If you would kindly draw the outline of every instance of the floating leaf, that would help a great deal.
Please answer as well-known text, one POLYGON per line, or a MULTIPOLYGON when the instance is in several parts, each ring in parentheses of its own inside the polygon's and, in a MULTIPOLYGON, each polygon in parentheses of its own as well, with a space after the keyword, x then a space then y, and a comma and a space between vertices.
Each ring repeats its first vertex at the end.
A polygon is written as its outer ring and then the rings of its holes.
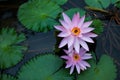
POLYGON ((73 80, 74 77, 70 75, 68 69, 63 68, 61 69, 53 75, 51 76, 47 79, 45 80, 73 80))
POLYGON ((120 0, 110 0, 112 4, 113 4, 119 1, 120 0))
POLYGON ((62 10, 59 5, 55 3, 50 0, 31 0, 21 5, 18 12, 18 18, 19 20, 25 27, 34 31, 40 31, 45 32, 49 30, 53 29, 53 27, 57 22, 55 20, 58 15, 62 10))
POLYGON ((74 8, 70 9, 64 12, 71 18, 72 18, 75 13, 79 12, 80 13, 80 17, 81 16, 85 15, 85 11, 83 9, 77 8, 74 8))
POLYGON ((120 1, 119 1, 114 5, 118 8, 120 8, 120 1))
POLYGON ((86 4, 92 7, 101 8, 107 8, 110 4, 114 4, 117 0, 85 0, 86 4))
POLYGON ((65 3, 69 0, 50 0, 52 1, 60 5, 66 4, 65 3))
POLYGON ((6 74, 2 74, 1 76, 0 74, 0 80, 18 80, 12 76, 6 74))
POLYGON ((110 5, 111 1, 112 0, 100 0, 100 4, 104 7, 102 8, 106 8, 110 5))
POLYGON ((73 80, 71 79, 70 79, 69 72, 66 72, 66 68, 65 70, 58 70, 62 67, 63 63, 62 59, 61 59, 58 57, 54 55, 50 54, 45 54, 47 55, 39 56, 36 58, 34 58, 25 65, 24 65, 20 71, 19 75, 19 79, 17 80, 73 80))
POLYGON ((92 7, 101 8, 103 7, 101 6, 99 0, 85 0, 85 3, 90 6, 92 7))
POLYGON ((92 67, 82 73, 78 76, 78 80, 89 80, 87 79, 92 80, 115 80, 116 76, 116 67, 114 63, 113 62, 112 58, 106 55, 103 55, 100 60, 98 64, 96 66, 96 64, 93 60, 90 62, 91 66, 92 67))
POLYGON ((94 20, 93 21, 93 22, 91 26, 95 28, 93 32, 96 32, 94 33, 99 34, 103 32, 103 24, 101 20, 97 19, 96 19, 94 20))
POLYGON ((4 28, 3 28, 0 33, 0 68, 2 68, 2 69, 10 67, 16 64, 21 60, 23 56, 22 51, 27 49, 26 48, 26 47, 18 45, 17 44, 25 40, 25 36, 23 34, 17 35, 17 34, 14 29, 10 28, 12 29, 4 28))

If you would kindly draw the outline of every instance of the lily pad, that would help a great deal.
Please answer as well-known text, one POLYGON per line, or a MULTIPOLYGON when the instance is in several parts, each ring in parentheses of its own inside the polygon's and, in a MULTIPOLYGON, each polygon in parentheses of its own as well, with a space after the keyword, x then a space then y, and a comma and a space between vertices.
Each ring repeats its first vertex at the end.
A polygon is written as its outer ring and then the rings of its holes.
POLYGON ((1 76, 0 74, 0 80, 18 80, 14 77, 6 74, 2 74, 1 76))
POLYGON ((58 5, 62 5, 66 3, 68 0, 50 0, 52 1, 58 4, 58 5))
POLYGON ((119 1, 114 5, 118 8, 120 8, 120 1, 119 1))
POLYGON ((53 77, 49 80, 74 80, 74 76, 69 74, 69 70, 64 68, 61 69, 53 75, 53 77))
POLYGON ((112 4, 119 2, 119 0, 110 0, 112 4))
POLYGON ((92 7, 101 8, 103 7, 101 6, 99 0, 85 0, 85 3, 90 6, 92 7))
POLYGON ((50 1, 52 0, 29 0, 29 1, 21 5, 18 11, 18 18, 19 20, 25 27, 34 31, 42 32, 46 32, 54 28, 52 27, 56 24, 57 24, 56 20, 55 20, 60 12, 62 12, 62 10, 59 5, 52 1, 56 1, 57 0, 50 1))
POLYGON ((69 71, 66 71, 66 69, 59 69, 62 67, 63 63, 62 59, 61 59, 58 57, 52 54, 47 54, 43 55, 41 57, 41 55, 36 58, 34 58, 26 64, 24 65, 20 71, 19 76, 18 75, 19 79, 17 80, 74 80, 72 79, 71 78, 69 74, 69 71))
POLYGON ((115 80, 117 74, 116 71, 116 67, 114 63, 112 58, 106 55, 103 55, 100 59, 100 60, 98 64, 94 63, 96 62, 92 60, 90 63, 91 64, 91 68, 90 68, 82 73, 78 76, 78 80, 89 80, 87 79, 92 80, 115 80))
POLYGON ((95 28, 93 32, 97 34, 99 34, 103 32, 103 24, 101 20, 97 19, 95 19, 94 21, 93 19, 92 27, 95 28))
POLYGON ((26 39, 24 35, 22 34, 20 34, 18 35, 13 28, 9 29, 7 28, 3 28, 0 32, 0 68, 2 68, 2 69, 10 67, 16 64, 21 60, 23 56, 22 51, 28 49, 26 47, 19 45, 18 44, 26 39))
POLYGON ((101 8, 107 8, 110 4, 114 4, 114 3, 118 1, 116 0, 85 0, 86 4, 92 7, 101 8))
POLYGON ((73 15, 78 12, 80 13, 80 17, 81 16, 85 15, 85 11, 83 9, 77 8, 74 8, 70 9, 64 12, 72 19, 73 15))

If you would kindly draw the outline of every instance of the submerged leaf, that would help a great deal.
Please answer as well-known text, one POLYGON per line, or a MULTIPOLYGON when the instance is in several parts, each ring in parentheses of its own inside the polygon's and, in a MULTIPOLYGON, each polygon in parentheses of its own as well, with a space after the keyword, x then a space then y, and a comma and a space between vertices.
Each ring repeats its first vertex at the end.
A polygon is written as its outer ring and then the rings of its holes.
POLYGON ((72 80, 69 75, 69 71, 66 71, 66 69, 64 70, 59 68, 61 68, 63 64, 62 58, 61 60, 60 58, 56 56, 51 54, 46 54, 48 55, 39 56, 36 58, 34 58, 25 65, 24 65, 20 71, 19 76, 18 75, 19 79, 17 80, 72 80))
POLYGON ((92 80, 115 80, 116 76, 116 67, 114 63, 113 62, 112 58, 106 55, 103 55, 100 60, 98 64, 96 66, 96 64, 92 59, 90 63, 91 64, 91 68, 90 68, 82 73, 78 76, 78 80, 89 80, 87 79, 92 80))
POLYGON ((2 74, 1 76, 0 74, 0 80, 18 80, 12 76, 6 74, 2 74))
POLYGON ((57 22, 54 20, 56 19, 58 15, 62 10, 59 5, 55 3, 55 2, 55 0, 53 0, 54 2, 50 1, 52 0, 31 0, 21 5, 18 11, 18 18, 19 20, 25 27, 34 31, 38 31, 45 32, 49 30, 53 29, 53 24, 54 26, 57 22))
POLYGON ((21 60, 23 56, 22 51, 27 49, 26 48, 26 47, 18 45, 18 43, 19 43, 25 40, 25 36, 22 34, 17 35, 17 34, 14 29, 10 28, 12 29, 4 28, 3 28, 0 33, 0 68, 2 68, 2 69, 10 67, 16 64, 21 60))

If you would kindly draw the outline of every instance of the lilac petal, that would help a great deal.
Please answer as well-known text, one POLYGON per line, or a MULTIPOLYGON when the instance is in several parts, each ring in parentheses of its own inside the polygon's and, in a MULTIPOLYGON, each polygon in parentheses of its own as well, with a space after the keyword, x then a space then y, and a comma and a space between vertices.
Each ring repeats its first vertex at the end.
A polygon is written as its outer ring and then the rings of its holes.
POLYGON ((67 62, 67 64, 65 68, 68 68, 72 66, 72 63, 71 62, 67 62))
POLYGON ((78 36, 80 39, 83 35, 84 34, 79 34, 78 36))
POLYGON ((67 43, 68 38, 67 40, 67 38, 63 38, 61 42, 60 43, 59 48, 60 48, 66 45, 67 43))
POLYGON ((85 66, 90 67, 90 64, 88 62, 84 61, 82 61, 82 62, 85 66))
POLYGON ((93 28, 89 28, 91 27, 87 28, 83 28, 81 31, 81 33, 87 33, 95 29, 93 28))
POLYGON ((83 48, 81 48, 79 53, 82 57, 86 52, 87 51, 83 48))
POLYGON ((81 19, 80 17, 80 23, 79 21, 78 27, 81 27, 83 24, 85 17, 84 15, 81 19))
POLYGON ((66 32, 64 31, 66 31, 64 27, 62 26, 54 26, 57 30, 62 31, 66 32))
POLYGON ((68 50, 64 50, 66 49, 62 50, 67 54, 68 54, 68 50))
POLYGON ((71 25, 71 21, 69 17, 64 13, 62 13, 64 20, 64 21, 70 25, 71 25))
POLYGON ((86 67, 79 62, 78 65, 79 63, 80 69, 84 71, 86 68, 86 67))
POLYGON ((74 52, 73 47, 73 45, 71 45, 68 49, 68 54, 73 53, 74 52))
POLYGON ((79 65, 81 70, 83 70, 84 72, 85 68, 79 65))
POLYGON ((88 21, 88 22, 83 23, 82 27, 89 27, 91 25, 92 21, 88 21))
POLYGON ((87 69, 82 62, 79 62, 79 64, 82 68, 83 69, 87 69))
POLYGON ((62 32, 58 34, 58 37, 67 37, 71 34, 68 32, 62 32))
POLYGON ((80 38, 85 41, 90 43, 94 43, 94 42, 91 38, 83 36, 83 37, 80 38))
POLYGON ((70 58, 67 56, 61 56, 61 58, 68 60, 70 58))
POLYGON ((76 68, 79 75, 80 73, 80 66, 77 64, 76 63, 76 68))
POLYGON ((72 35, 68 37, 68 48, 69 48, 73 45, 74 41, 74 35, 73 37, 72 35))
POLYGON ((82 40, 79 40, 79 41, 81 45, 85 50, 89 51, 89 49, 87 43, 82 40))
POLYGON ((91 54, 87 54, 87 53, 81 58, 85 60, 85 59, 89 59, 92 58, 91 54))
POLYGON ((93 54, 87 53, 85 55, 91 56, 93 54))
POLYGON ((74 69, 74 65, 73 64, 70 70, 70 74, 72 74, 74 69))
POLYGON ((90 37, 97 37, 97 35, 93 33, 89 32, 89 33, 84 34, 85 36, 90 37))
POLYGON ((72 19, 73 27, 77 26, 79 22, 80 17, 79 14, 78 12, 76 15, 75 13, 72 19))
POLYGON ((67 23, 65 21, 59 20, 60 22, 64 27, 64 28, 69 29, 69 27, 67 23))
POLYGON ((78 54, 80 50, 80 48, 79 42, 78 38, 75 38, 74 45, 75 50, 78 54))

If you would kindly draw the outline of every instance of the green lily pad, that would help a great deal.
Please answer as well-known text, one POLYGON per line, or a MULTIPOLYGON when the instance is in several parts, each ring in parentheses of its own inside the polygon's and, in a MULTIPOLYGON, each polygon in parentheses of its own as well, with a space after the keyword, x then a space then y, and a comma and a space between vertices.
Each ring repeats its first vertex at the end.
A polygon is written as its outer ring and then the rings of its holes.
POLYGON ((26 39, 24 35, 22 34, 20 34, 18 35, 13 28, 9 29, 7 28, 3 28, 0 32, 0 68, 2 69, 10 67, 16 64, 21 60, 23 56, 22 51, 27 49, 26 48, 26 47, 18 45, 18 44, 26 39))
POLYGON ((83 9, 77 8, 74 8, 70 9, 64 12, 72 19, 73 15, 78 12, 80 13, 80 17, 81 16, 85 15, 85 11, 83 9))
POLYGON ((74 76, 69 74, 69 70, 64 68, 61 69, 53 75, 53 77, 49 80, 73 80, 74 78, 74 76))
POLYGON ((120 1, 119 1, 114 5, 118 8, 120 8, 120 1))
POLYGON ((21 23, 27 28, 33 30, 33 31, 46 32, 52 29, 54 28, 52 27, 56 24, 58 23, 55 21, 55 20, 60 12, 62 12, 62 10, 59 5, 54 2, 50 0, 29 0, 29 1, 21 5, 18 11, 18 18, 21 23))
POLYGON ((114 3, 118 1, 116 0, 85 0, 86 4, 92 7, 101 8, 107 8, 110 4, 114 4, 114 3))
POLYGON ((34 58, 26 64, 24 65, 20 71, 19 76, 18 75, 19 79, 17 80, 74 80, 72 79, 71 78, 69 74, 69 71, 66 71, 66 69, 59 69, 62 67, 63 63, 62 59, 61 59, 58 57, 54 55, 50 54, 47 54, 43 55, 41 57, 41 55, 36 58, 34 58))
POLYGON ((85 0, 85 3, 90 6, 92 7, 101 8, 103 7, 101 6, 99 0, 85 0))
POLYGON ((0 74, 0 80, 18 80, 14 77, 6 74, 2 74, 1 76, 0 74))
POLYGON ((58 5, 62 5, 66 3, 68 0, 50 0, 52 1, 58 4, 58 5))
POLYGON ((92 60, 90 63, 91 64, 91 68, 90 68, 82 73, 78 76, 78 80, 89 80, 87 79, 92 80, 115 80, 117 74, 116 73, 116 67, 114 63, 112 58, 106 55, 103 55, 100 59, 99 63, 98 64, 94 63, 96 62, 92 60))
POLYGON ((110 0, 112 4, 117 3, 115 2, 119 2, 119 0, 110 0))
POLYGON ((97 19, 96 19, 94 20, 93 21, 93 22, 91 26, 94 28, 95 28, 93 32, 97 34, 99 34, 103 32, 103 24, 101 20, 97 19))

